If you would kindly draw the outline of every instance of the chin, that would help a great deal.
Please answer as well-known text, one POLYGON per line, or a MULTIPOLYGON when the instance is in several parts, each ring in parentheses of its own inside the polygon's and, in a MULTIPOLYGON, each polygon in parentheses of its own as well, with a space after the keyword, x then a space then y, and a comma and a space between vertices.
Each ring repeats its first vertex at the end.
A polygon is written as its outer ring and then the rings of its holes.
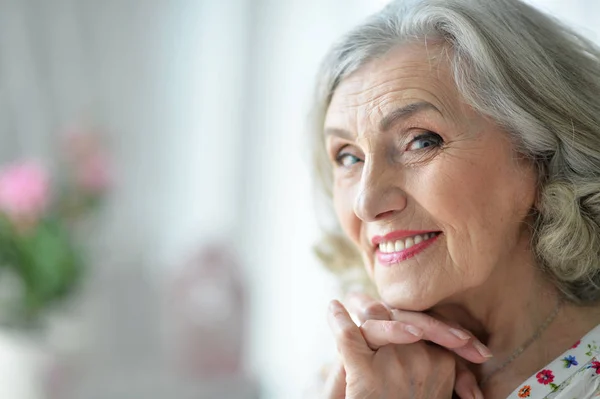
POLYGON ((397 309, 412 311, 425 311, 443 302, 444 296, 440 295, 440 291, 428 289, 424 289, 414 285, 400 284, 392 284, 378 285, 378 289, 381 299, 390 307, 397 309))

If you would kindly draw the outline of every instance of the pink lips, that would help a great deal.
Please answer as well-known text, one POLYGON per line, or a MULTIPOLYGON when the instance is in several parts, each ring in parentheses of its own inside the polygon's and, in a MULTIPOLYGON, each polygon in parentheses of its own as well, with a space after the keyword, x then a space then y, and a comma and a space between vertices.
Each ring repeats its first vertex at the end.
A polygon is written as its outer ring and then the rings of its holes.
MULTIPOLYGON (((413 257, 434 243, 438 238, 440 234, 426 240, 407 249, 396 252, 388 253, 383 253, 377 247, 376 254, 379 261, 382 265, 389 266, 413 257)), ((392 241, 426 233, 431 233, 431 231, 396 231, 382 237, 380 236, 376 236, 372 239, 373 245, 379 245, 380 242, 392 241)))

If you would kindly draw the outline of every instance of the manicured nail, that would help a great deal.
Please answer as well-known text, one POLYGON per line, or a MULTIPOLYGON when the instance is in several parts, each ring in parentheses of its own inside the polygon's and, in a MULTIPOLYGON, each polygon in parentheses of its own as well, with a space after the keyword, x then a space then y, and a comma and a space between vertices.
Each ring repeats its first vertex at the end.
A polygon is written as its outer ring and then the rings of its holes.
POLYGON ((414 326, 410 325, 406 325, 405 328, 406 331, 413 335, 417 337, 421 337, 423 335, 423 331, 420 329, 414 326))
POLYGON ((475 348, 481 355, 482 356, 486 358, 492 358, 493 356, 490 350, 484 345, 480 342, 474 339, 473 344, 475 348))
POLYGON ((467 340, 471 338, 471 336, 465 332, 461 330, 453 328, 452 327, 449 331, 455 336, 462 340, 467 340))

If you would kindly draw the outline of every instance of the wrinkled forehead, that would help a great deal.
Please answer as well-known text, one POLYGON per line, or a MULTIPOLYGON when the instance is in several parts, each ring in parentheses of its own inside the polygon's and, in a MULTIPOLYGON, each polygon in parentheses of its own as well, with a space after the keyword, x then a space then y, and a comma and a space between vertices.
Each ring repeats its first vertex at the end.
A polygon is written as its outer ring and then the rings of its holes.
MULTIPOLYGON (((360 123, 377 124, 385 114, 398 107, 417 102, 427 102, 433 105, 446 119, 455 120, 460 117, 465 105, 457 90, 451 73, 448 49, 440 45, 430 46, 422 43, 399 46, 393 49, 383 56, 371 61, 343 80, 335 91, 326 115, 325 125, 348 129, 360 123)), ((356 126, 356 131, 361 130, 356 126)))

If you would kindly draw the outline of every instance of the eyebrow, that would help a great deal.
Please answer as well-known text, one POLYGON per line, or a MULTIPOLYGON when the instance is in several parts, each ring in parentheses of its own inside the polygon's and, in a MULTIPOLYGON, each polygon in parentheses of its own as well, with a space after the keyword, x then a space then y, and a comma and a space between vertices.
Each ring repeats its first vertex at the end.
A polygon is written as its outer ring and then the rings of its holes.
MULTIPOLYGON (((382 118, 379 124, 379 130, 384 132, 390 129, 398 120, 407 118, 414 115, 427 110, 433 110, 442 115, 441 111, 431 103, 424 101, 409 104, 396 109, 382 118)), ((328 128, 324 130, 325 136, 337 136, 349 140, 355 140, 355 135, 345 129, 335 128, 328 128)))
POLYGON ((396 109, 387 115, 380 121, 379 126, 379 130, 383 132, 389 130, 393 124, 397 122, 398 120, 407 118, 421 112, 428 110, 433 110, 437 112, 441 115, 441 111, 431 103, 424 101, 412 103, 407 105, 396 109))
POLYGON ((338 128, 326 128, 324 132, 325 136, 325 137, 330 136, 336 136, 347 140, 350 141, 354 140, 355 138, 353 134, 347 130, 338 128))

